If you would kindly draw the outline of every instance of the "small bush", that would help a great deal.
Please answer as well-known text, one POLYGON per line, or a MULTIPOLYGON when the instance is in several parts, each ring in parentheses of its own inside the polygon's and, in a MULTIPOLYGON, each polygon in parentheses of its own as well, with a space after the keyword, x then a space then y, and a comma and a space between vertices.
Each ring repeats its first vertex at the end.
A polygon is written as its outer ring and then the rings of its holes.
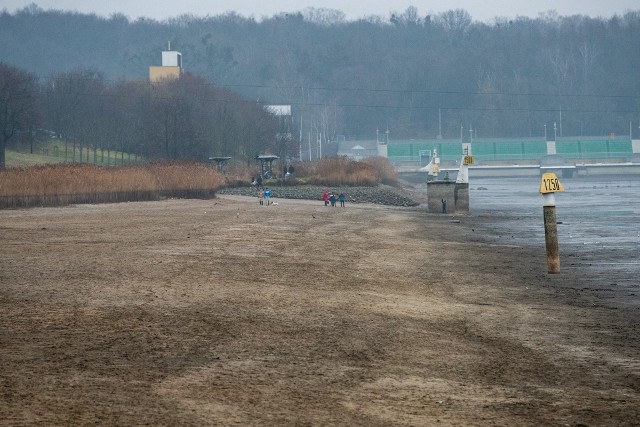
POLYGON ((292 165, 294 169, 294 176, 300 178, 308 177, 312 176, 315 172, 315 162, 305 161, 301 162, 296 162, 292 165))
POLYGON ((310 179, 311 184, 337 186, 341 185, 356 186, 374 186, 379 183, 377 173, 373 166, 363 162, 359 162, 345 157, 321 158, 316 164, 315 173, 310 179))
POLYGON ((239 187, 246 186, 251 184, 253 178, 258 176, 260 172, 258 166, 248 167, 247 166, 237 166, 224 167, 222 171, 226 187, 239 187))
POLYGON ((378 181, 383 184, 396 186, 398 183, 398 175, 395 168, 391 162, 387 158, 381 157, 375 156, 377 157, 370 157, 363 160, 363 162, 368 164, 372 166, 376 171, 378 176, 378 181))
POLYGON ((264 181, 264 186, 295 186, 304 185, 307 183, 304 179, 298 178, 290 178, 286 179, 278 178, 268 179, 264 181))

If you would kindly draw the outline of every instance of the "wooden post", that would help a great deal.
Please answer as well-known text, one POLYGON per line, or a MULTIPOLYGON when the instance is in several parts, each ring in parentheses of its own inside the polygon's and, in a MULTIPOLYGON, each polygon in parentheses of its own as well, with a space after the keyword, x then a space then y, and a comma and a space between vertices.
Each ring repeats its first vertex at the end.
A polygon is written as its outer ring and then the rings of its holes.
POLYGON ((557 224, 555 196, 555 192, 564 192, 564 188, 554 173, 545 173, 542 177, 540 188, 540 192, 543 196, 543 208, 545 235, 546 252, 548 273, 560 273, 560 261, 558 245, 557 224))
POLYGON ((545 238, 548 273, 560 273, 560 262, 558 244, 556 210, 554 193, 543 194, 543 206, 544 220, 545 238))

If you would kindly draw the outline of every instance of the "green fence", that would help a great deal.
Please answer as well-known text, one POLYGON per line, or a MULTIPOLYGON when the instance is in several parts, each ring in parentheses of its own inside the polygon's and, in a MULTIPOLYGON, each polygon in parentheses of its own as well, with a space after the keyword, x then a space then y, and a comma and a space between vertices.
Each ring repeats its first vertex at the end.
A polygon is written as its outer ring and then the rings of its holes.
MULTIPOLYGON (((471 150, 477 162, 501 162, 538 161, 547 155, 547 143, 544 138, 506 138, 502 139, 477 139, 472 142, 471 150)), ((592 159, 624 158, 632 156, 632 145, 630 137, 578 137, 558 138, 556 142, 556 154, 567 159, 592 159)), ((412 140, 390 141, 387 148, 388 158, 392 161, 399 163, 410 162, 420 162, 420 151, 428 151, 432 153, 435 148, 441 160, 445 162, 459 160, 462 154, 462 145, 460 140, 412 140)))
POLYGON ((632 154, 632 141, 628 138, 595 138, 591 137, 579 138, 558 138, 556 145, 556 153, 561 156, 567 159, 597 159, 620 158, 630 157, 632 154))

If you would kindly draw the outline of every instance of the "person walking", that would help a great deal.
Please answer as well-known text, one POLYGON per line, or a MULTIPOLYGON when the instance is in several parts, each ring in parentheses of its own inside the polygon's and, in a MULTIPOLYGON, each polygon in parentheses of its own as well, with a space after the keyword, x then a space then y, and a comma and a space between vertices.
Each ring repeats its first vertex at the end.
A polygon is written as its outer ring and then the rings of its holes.
POLYGON ((331 204, 332 207, 336 207, 336 198, 333 192, 331 192, 329 196, 329 200, 331 204))
POLYGON ((344 193, 340 193, 339 197, 338 197, 340 202, 340 206, 343 207, 345 206, 345 195, 344 193))
POLYGON ((262 189, 258 189, 257 193, 259 202, 259 205, 263 205, 264 193, 262 189))
POLYGON ((329 196, 327 191, 325 188, 323 195, 323 199, 325 207, 328 206, 329 196))
POLYGON ((442 213, 446 213, 446 201, 445 199, 441 199, 442 209, 442 213))
POLYGON ((267 187, 265 187, 264 194, 264 198, 267 206, 271 205, 270 204, 271 190, 267 187))

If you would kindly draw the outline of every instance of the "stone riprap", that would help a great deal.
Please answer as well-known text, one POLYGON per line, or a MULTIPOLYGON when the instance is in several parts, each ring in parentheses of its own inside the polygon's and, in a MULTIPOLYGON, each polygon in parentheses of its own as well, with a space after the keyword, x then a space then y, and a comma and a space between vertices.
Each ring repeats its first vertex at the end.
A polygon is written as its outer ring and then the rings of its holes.
MULTIPOLYGON (((302 185, 298 186, 269 186, 272 192, 272 198, 317 200, 321 203, 323 194, 325 188, 329 191, 334 193, 336 197, 341 193, 345 193, 345 203, 372 203, 385 205, 410 207, 419 205, 419 203, 401 189, 384 185, 369 187, 357 186, 359 187, 329 187, 314 185, 302 185)), ((254 187, 237 187, 233 188, 225 188, 218 191, 217 194, 225 194, 257 197, 257 189, 254 187)))

